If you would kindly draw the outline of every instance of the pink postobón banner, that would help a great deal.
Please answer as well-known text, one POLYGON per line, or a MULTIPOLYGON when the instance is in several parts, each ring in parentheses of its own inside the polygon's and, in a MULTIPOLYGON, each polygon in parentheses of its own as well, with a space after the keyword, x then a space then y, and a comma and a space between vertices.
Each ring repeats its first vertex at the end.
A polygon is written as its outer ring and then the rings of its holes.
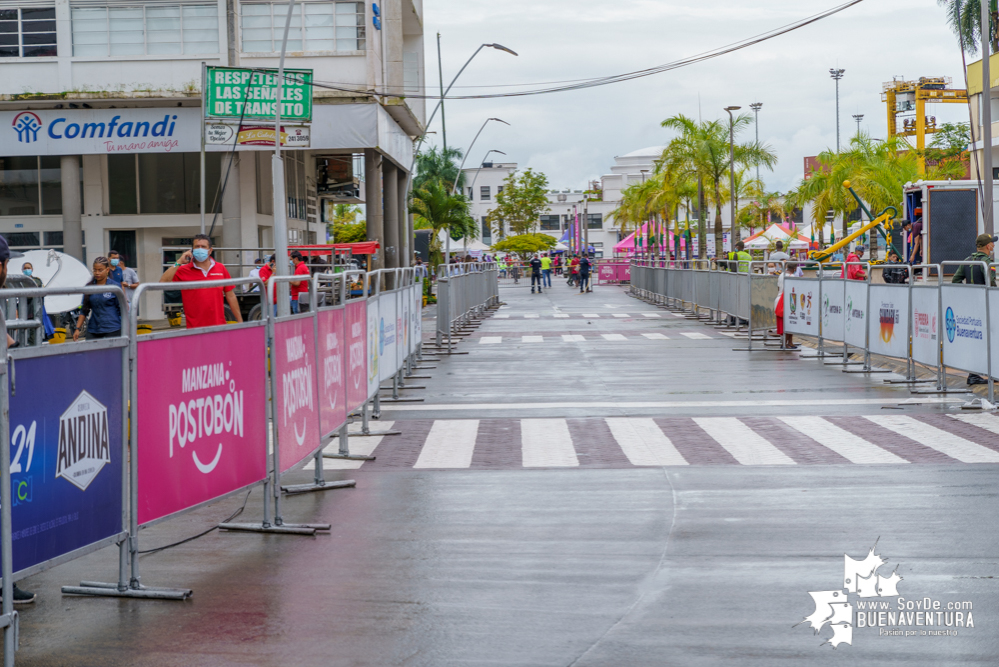
POLYGON ((275 426, 278 439, 280 472, 285 472, 312 454, 319 446, 320 427, 316 372, 315 338, 312 317, 306 317, 282 322, 275 322, 274 329, 272 372, 275 378, 275 426))
POLYGON ((347 414, 346 410, 345 355, 346 345, 344 327, 344 309, 321 311, 317 312, 319 339, 318 337, 319 394, 321 435, 325 436, 339 429, 345 423, 347 414))
POLYGON ((138 484, 138 523, 144 524, 203 503, 264 479, 267 475, 267 444, 266 339, 264 326, 138 342, 137 374, 143 381, 139 383, 136 409, 138 484))
POLYGON ((346 376, 348 411, 352 411, 361 407, 367 400, 368 395, 367 362, 367 314, 366 301, 355 301, 346 303, 345 312, 345 332, 347 353, 346 376))
POLYGON ((616 263, 614 264, 600 264, 597 271, 598 277, 598 283, 611 282, 625 282, 630 281, 630 263, 616 263))

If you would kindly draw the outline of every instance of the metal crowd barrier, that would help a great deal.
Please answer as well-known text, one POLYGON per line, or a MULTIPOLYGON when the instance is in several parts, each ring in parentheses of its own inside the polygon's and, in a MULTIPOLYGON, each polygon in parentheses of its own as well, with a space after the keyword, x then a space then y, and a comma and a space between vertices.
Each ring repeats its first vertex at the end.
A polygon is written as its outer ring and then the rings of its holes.
POLYGON ((891 372, 871 366, 871 354, 906 361, 905 379, 888 381, 900 384, 936 384, 935 388, 912 390, 916 393, 944 393, 966 390, 946 386, 944 370, 948 367, 983 376, 989 387, 988 404, 994 406, 993 358, 999 358, 999 336, 993 338, 991 330, 999 328, 999 290, 986 284, 956 284, 945 280, 947 267, 963 266, 970 272, 980 271, 987 284, 995 263, 960 261, 918 265, 873 265, 868 262, 843 262, 829 268, 816 262, 718 261, 706 267, 701 260, 636 260, 632 262, 630 292, 637 297, 702 320, 704 310, 710 311, 713 324, 721 328, 726 320, 750 343, 744 350, 785 350, 783 338, 779 346, 766 344, 768 332, 776 323, 775 308, 778 298, 778 276, 767 274, 767 265, 795 263, 800 266, 817 265, 812 277, 784 275, 782 292, 784 329, 785 333, 813 336, 818 342, 816 353, 801 358, 840 359, 826 365, 863 366, 852 373, 891 372), (876 271, 906 269, 908 273, 903 283, 873 282, 876 271), (916 379, 916 364, 936 368, 936 379, 916 379), (865 275, 860 279, 847 279, 851 267, 861 267, 865 275), (849 361, 850 348, 863 351, 863 361, 849 361), (753 347, 753 341, 763 339, 765 345, 753 347))
POLYGON ((437 269, 437 317, 436 344, 442 347, 445 337, 449 348, 452 343, 452 338, 459 328, 473 319, 481 316, 485 309, 499 305, 498 272, 496 263, 462 263, 464 264, 440 265, 437 269))

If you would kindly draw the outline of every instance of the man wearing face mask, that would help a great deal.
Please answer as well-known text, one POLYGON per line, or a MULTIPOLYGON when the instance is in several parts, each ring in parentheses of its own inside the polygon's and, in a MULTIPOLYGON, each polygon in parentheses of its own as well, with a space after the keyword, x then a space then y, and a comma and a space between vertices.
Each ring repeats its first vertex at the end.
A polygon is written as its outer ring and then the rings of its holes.
POLYGON ((138 274, 135 270, 127 267, 117 250, 111 250, 108 255, 112 269, 108 277, 121 285, 125 294, 127 302, 131 308, 132 295, 139 284, 138 274))
MULTIPOLYGON (((187 328, 193 328, 222 325, 226 323, 223 301, 228 304, 236 322, 242 322, 239 304, 233 291, 233 285, 222 288, 189 289, 181 292, 187 328)), ((212 259, 210 238, 204 234, 198 234, 193 239, 192 250, 184 252, 174 265, 161 276, 160 282, 180 282, 230 279, 230 274, 224 266, 212 259)))

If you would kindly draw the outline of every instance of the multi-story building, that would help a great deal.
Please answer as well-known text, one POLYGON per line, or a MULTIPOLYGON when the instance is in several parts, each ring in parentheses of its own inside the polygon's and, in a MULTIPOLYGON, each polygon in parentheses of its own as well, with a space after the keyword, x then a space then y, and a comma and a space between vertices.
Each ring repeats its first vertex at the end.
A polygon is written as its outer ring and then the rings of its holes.
MULTIPOLYGON (((119 250, 144 281, 155 281, 163 271, 163 246, 185 244, 201 229, 202 67, 221 66, 262 69, 277 68, 288 4, 255 0, 0 0, 0 129, 0 174, 0 231, 16 249, 59 248, 87 263, 111 249, 119 250)), ((308 148, 283 148, 289 244, 326 241, 323 201, 366 202, 369 235, 384 246, 374 265, 409 265, 412 234, 404 199, 413 158, 413 139, 424 130, 425 102, 404 95, 423 91, 423 0, 389 0, 377 3, 305 0, 294 5, 285 67, 313 71, 313 111, 308 148)), ((273 246, 273 195, 270 145, 209 145, 206 150, 206 226, 218 246, 252 248, 273 246)), ((157 311, 160 295, 151 293, 143 313, 157 311)), ((258 120, 264 140, 274 138, 273 126, 258 120)), ((264 100, 274 86, 258 91, 264 100)))

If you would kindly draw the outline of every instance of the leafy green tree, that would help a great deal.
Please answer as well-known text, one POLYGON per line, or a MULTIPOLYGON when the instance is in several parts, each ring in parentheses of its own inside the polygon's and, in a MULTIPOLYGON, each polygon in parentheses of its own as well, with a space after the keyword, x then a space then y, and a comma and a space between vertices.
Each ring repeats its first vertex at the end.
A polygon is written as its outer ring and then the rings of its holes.
POLYGON ((327 223, 331 239, 336 243, 352 243, 366 240, 366 225, 364 219, 358 220, 360 208, 351 204, 334 204, 333 219, 327 223))
POLYGON ((512 233, 518 235, 534 231, 538 226, 541 214, 549 210, 550 205, 547 198, 548 186, 548 179, 543 173, 535 172, 529 168, 522 172, 514 172, 508 175, 504 182, 503 190, 496 195, 497 206, 487 215, 487 221, 497 232, 497 236, 502 236, 504 222, 508 224, 512 233))
MULTIPOLYGON (((718 120, 698 122, 679 113, 661 122, 661 127, 678 131, 679 135, 670 141, 657 163, 663 169, 687 174, 698 181, 700 190, 707 190, 715 207, 715 218, 714 231, 716 248, 723 248, 722 206, 729 201, 724 191, 724 185, 728 180, 730 164, 730 128, 728 122, 718 120)), ((753 143, 734 144, 734 159, 736 164, 746 166, 761 166, 771 169, 777 164, 777 156, 771 147, 753 143)), ((752 125, 752 116, 744 114, 734 118, 732 131, 737 136, 752 125)), ((732 246, 740 239, 738 225, 732 224, 732 246)), ((699 214, 700 236, 704 239, 704 215, 699 214)), ((706 252, 706 242, 700 244, 702 258, 706 252)))
POLYGON ((538 252, 549 250, 556 245, 556 239, 550 235, 539 233, 525 233, 506 237, 492 246, 492 251, 514 253, 525 259, 538 252))
POLYGON ((452 233, 456 229, 460 229, 464 233, 475 226, 469 212, 469 202, 462 194, 456 193, 452 195, 446 184, 438 180, 429 180, 421 188, 414 190, 410 205, 410 211, 416 215, 416 226, 432 229, 430 253, 430 263, 435 267, 442 259, 442 251, 439 237, 442 230, 452 233))
POLYGON ((428 150, 417 154, 414 180, 412 188, 414 192, 422 187, 430 181, 438 181, 444 184, 449 192, 454 189, 455 179, 457 179, 459 192, 463 192, 464 182, 464 174, 458 169, 463 153, 459 148, 450 147, 445 150, 433 147, 428 150))
MULTIPOLYGON (((948 24, 957 37, 963 49, 970 54, 977 54, 981 33, 981 0, 938 0, 938 5, 943 6, 946 12, 948 24)), ((999 52, 999 44, 997 44, 995 20, 997 8, 996 0, 991 0, 989 2, 992 19, 990 29, 992 53, 999 52)))

